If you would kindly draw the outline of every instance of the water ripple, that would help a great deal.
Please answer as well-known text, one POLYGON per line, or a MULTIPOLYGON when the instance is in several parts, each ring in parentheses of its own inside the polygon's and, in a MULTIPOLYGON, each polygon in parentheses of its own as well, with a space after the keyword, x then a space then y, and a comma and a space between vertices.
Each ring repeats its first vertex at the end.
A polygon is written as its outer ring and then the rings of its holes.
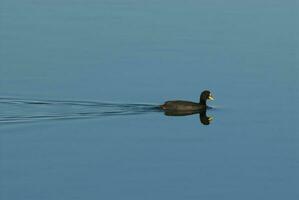
POLYGON ((94 118, 101 117, 118 116, 137 115, 156 112, 160 112, 158 106, 154 104, 124 103, 109 103, 105 102, 85 101, 72 101, 50 100, 41 100, 23 99, 7 97, 0 97, 0 124, 2 124, 32 122, 47 120, 58 120, 81 119, 94 118))

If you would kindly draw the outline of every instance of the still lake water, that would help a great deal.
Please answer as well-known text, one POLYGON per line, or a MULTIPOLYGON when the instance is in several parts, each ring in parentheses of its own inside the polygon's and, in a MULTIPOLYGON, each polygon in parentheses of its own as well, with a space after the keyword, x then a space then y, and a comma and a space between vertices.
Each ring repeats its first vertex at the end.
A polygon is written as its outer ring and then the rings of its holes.
POLYGON ((299 114, 298 3, 292 0, 217 1, 213 0, 188 1, 168 0, 163 1, 125 0, 78 0, 72 1, 0 0, 0 196, 2 200, 131 199, 156 199, 189 200, 198 199, 220 200, 227 199, 283 199, 294 200, 299 198, 299 114), (200 91, 210 88, 216 99, 208 104, 215 107, 206 114, 215 118, 209 126, 201 125, 197 115, 182 117, 169 117, 144 107, 155 105, 171 99, 183 99, 197 101, 200 91), (82 114, 89 113, 86 120, 82 114), (9 123, 8 119, 13 119, 14 123, 9 123), (28 123, 19 123, 29 119, 28 123))

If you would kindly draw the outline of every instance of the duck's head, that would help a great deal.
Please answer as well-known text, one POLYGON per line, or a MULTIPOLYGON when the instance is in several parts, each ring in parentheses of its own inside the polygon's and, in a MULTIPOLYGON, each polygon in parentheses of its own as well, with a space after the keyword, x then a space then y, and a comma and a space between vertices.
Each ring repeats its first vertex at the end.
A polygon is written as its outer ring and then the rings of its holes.
POLYGON ((201 93, 200 98, 200 104, 205 105, 206 105, 206 101, 209 100, 214 100, 214 98, 209 90, 205 90, 201 93))

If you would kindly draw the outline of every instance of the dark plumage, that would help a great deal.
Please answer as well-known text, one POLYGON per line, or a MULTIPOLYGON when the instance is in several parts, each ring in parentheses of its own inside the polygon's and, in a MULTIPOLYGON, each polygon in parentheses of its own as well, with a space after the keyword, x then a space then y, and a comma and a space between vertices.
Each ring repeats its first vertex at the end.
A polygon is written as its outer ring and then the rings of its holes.
POLYGON ((213 96, 212 96, 210 91, 206 90, 202 92, 200 96, 200 100, 199 103, 198 103, 187 101, 178 100, 170 101, 165 102, 163 105, 160 105, 160 108, 166 111, 195 111, 208 109, 207 108, 206 102, 208 99, 213 100, 214 100, 213 96))

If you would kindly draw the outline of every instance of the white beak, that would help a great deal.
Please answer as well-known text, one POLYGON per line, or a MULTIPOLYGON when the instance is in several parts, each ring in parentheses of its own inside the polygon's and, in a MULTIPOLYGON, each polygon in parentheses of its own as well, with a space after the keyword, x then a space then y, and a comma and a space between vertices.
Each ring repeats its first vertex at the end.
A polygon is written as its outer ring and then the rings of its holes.
POLYGON ((210 94, 208 98, 210 100, 214 100, 214 97, 210 94))

